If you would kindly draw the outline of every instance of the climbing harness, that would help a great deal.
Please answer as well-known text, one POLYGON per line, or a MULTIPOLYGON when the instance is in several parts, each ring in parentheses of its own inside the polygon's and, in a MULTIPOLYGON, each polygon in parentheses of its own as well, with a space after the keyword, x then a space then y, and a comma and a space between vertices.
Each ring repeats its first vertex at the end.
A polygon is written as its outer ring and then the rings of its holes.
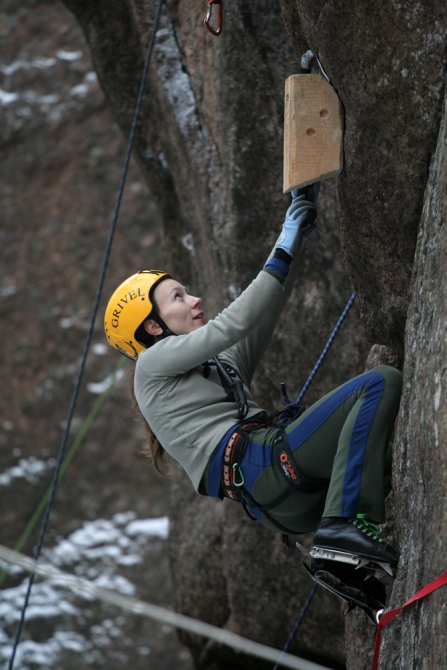
POLYGON ((288 497, 292 493, 288 489, 271 503, 260 506, 249 492, 242 487, 245 482, 241 464, 248 446, 250 432, 261 428, 271 426, 270 422, 263 423, 255 420, 240 426, 233 432, 228 441, 224 452, 221 483, 222 492, 224 496, 242 504, 244 510, 251 520, 257 521, 250 511, 250 509, 259 509, 272 524, 280 531, 288 534, 290 530, 283 526, 270 515, 269 511, 275 507, 288 497))
POLYGON ((222 386, 227 394, 226 400, 235 401, 237 405, 238 411, 237 409, 236 419, 241 420, 245 418, 248 412, 248 405, 246 396, 242 382, 237 376, 234 370, 228 364, 224 364, 219 360, 218 355, 212 359, 215 362, 222 386))
MULTIPOLYGON (((290 487, 288 490, 290 495, 296 490, 308 493, 317 493, 322 491, 328 487, 331 478, 320 479, 307 477, 297 466, 294 462, 285 431, 281 430, 279 434, 275 439, 273 443, 273 450, 276 462, 279 466, 280 470, 290 487)), ((280 497, 282 502, 283 496, 280 497)))
POLYGON ((231 366, 226 363, 222 363, 216 355, 212 360, 207 361, 202 364, 203 370, 203 375, 206 380, 209 376, 211 366, 215 366, 217 370, 221 384, 226 394, 224 402, 235 402, 237 406, 237 411, 235 418, 240 421, 244 419, 248 412, 248 404, 242 381, 238 377, 236 373, 231 366))
POLYGON ((297 490, 309 493, 314 493, 324 490, 328 485, 330 479, 313 479, 305 476, 295 464, 292 465, 292 458, 284 430, 280 431, 279 435, 274 439, 273 447, 275 458, 289 485, 285 491, 268 504, 259 504, 249 492, 242 487, 245 482, 241 465, 249 443, 249 434, 253 431, 272 426, 271 421, 263 422, 250 420, 250 423, 240 425, 231 435, 224 450, 221 486, 224 496, 241 503, 250 519, 257 521, 249 509, 257 509, 280 531, 285 535, 291 533, 290 529, 282 525, 269 512, 282 503, 297 490), (284 457, 286 453, 287 465, 284 457))
POLYGON ((204 24, 210 33, 215 36, 219 36, 222 32, 223 20, 223 0, 209 0, 208 4, 208 8, 206 16, 204 20, 204 24), (218 25, 215 30, 209 23, 211 19, 212 13, 212 5, 218 5, 218 25))
POLYGON ((243 504, 245 503, 239 490, 245 482, 243 474, 240 465, 243 459, 247 449, 250 430, 257 430, 262 424, 258 421, 251 421, 250 423, 244 424, 232 433, 225 448, 223 459, 222 482, 222 488, 225 496, 243 504))
MULTIPOLYGON (((40 556, 48 524, 50 514, 59 478, 60 471, 69 435, 72 420, 78 397, 92 337, 113 241, 126 179, 136 132, 137 124, 139 117, 151 58, 162 9, 163 0, 159 0, 155 18, 150 42, 146 58, 126 154, 124 165, 104 256, 89 328, 86 339, 68 415, 67 421, 59 452, 50 494, 48 500, 44 518, 35 552, 34 561, 37 562, 40 556)), ((29 577, 29 582, 8 668, 8 670, 12 670, 17 649, 19 643, 31 592, 34 581, 34 572, 29 577)))

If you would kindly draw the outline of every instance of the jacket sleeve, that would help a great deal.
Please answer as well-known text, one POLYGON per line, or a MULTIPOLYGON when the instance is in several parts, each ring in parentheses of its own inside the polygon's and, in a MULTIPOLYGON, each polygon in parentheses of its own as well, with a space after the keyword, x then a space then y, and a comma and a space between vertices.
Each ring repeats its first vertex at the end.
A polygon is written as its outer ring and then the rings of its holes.
POLYGON ((245 338, 262 322, 271 306, 281 302, 284 291, 283 285, 269 273, 261 271, 256 278, 235 301, 215 318, 202 327, 186 335, 166 338, 140 354, 137 364, 151 374, 165 377, 183 374, 227 349, 245 338))
MULTIPOLYGON (((284 307, 291 294, 295 280, 299 272, 299 258, 297 257, 292 263, 287 277, 284 284, 284 290, 276 299, 268 304, 264 313, 254 327, 246 337, 234 345, 221 356, 222 360, 228 363, 235 369, 243 383, 249 388, 255 371, 268 345, 284 307)), ((269 258, 273 255, 273 250, 269 258)))

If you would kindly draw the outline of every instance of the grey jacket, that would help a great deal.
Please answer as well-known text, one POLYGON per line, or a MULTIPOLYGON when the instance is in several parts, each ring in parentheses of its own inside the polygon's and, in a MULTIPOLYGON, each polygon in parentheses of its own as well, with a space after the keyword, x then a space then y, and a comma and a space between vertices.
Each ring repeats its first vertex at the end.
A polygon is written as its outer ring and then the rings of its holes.
POLYGON ((253 375, 270 339, 290 291, 299 265, 295 260, 284 285, 264 269, 239 297, 216 317, 200 328, 186 335, 172 336, 160 341, 140 354, 136 365, 135 392, 140 409, 165 450, 182 465, 197 491, 205 468, 214 450, 227 431, 235 424, 236 404, 227 401, 216 369, 212 367, 208 379, 203 376, 203 363, 217 355, 234 369, 243 383, 249 406, 247 419, 262 411, 251 397, 250 386, 253 375))

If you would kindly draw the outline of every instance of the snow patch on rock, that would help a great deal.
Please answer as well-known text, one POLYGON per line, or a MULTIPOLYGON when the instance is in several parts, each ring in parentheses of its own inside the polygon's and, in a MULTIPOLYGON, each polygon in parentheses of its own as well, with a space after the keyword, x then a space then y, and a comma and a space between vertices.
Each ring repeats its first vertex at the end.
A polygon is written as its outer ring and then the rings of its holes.
POLYGON ((51 458, 45 461, 39 460, 34 457, 30 457, 26 459, 21 457, 17 465, 10 468, 0 474, 0 486, 9 486, 13 480, 22 478, 30 483, 35 484, 50 470, 54 468, 56 463, 55 459, 51 458))
MULTIPOLYGON (((43 551, 45 560, 62 569, 90 579, 98 586, 114 590, 124 595, 135 596, 136 588, 130 579, 119 572, 122 567, 128 567, 143 562, 145 555, 160 549, 159 541, 169 536, 169 521, 167 517, 137 519, 134 511, 116 513, 111 519, 99 519, 87 522, 53 547, 43 551)), ((115 620, 107 619, 89 628, 89 637, 70 630, 56 631, 46 641, 22 640, 18 647, 15 664, 16 670, 25 670, 30 663, 42 667, 60 667, 60 655, 64 648, 83 655, 83 663, 104 663, 100 650, 113 644, 113 639, 121 636, 125 618, 118 616, 115 620)), ((42 622, 42 628, 47 627, 59 617, 63 616, 67 626, 71 617, 84 618, 89 615, 84 602, 92 598, 83 592, 75 594, 66 591, 59 585, 35 582, 32 590, 26 617, 27 621, 42 622)), ((28 576, 18 586, 3 589, 0 604, 0 662, 7 662, 11 656, 16 625, 19 620, 28 584, 28 576)), ((18 568, 10 571, 17 575, 24 572, 18 568)), ((0 560, 0 570, 5 566, 0 560)))

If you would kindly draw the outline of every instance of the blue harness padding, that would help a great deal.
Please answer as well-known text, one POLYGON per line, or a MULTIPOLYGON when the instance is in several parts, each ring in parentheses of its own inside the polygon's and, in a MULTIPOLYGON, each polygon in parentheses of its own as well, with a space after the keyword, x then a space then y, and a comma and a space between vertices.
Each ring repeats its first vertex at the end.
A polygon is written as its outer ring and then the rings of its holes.
MULTIPOLYGON (((290 425, 286 430, 289 447, 292 453, 301 447, 348 398, 358 391, 364 389, 365 393, 352 430, 343 485, 341 515, 348 517, 355 516, 359 499, 364 461, 369 435, 376 411, 382 397, 385 383, 383 375, 379 372, 367 372, 345 384, 331 394, 314 409, 310 408, 305 414, 290 425)), ((257 432, 252 433, 241 465, 245 482, 243 488, 251 497, 256 480, 266 468, 272 466, 276 463, 273 444, 277 432, 273 427, 271 443, 263 444, 252 441, 257 432)), ((221 492, 222 464, 224 450, 230 436, 240 424, 236 424, 225 435, 214 452, 209 470, 208 491, 210 496, 222 498, 221 492)), ((250 511, 260 521, 262 510, 250 507, 250 511)))

